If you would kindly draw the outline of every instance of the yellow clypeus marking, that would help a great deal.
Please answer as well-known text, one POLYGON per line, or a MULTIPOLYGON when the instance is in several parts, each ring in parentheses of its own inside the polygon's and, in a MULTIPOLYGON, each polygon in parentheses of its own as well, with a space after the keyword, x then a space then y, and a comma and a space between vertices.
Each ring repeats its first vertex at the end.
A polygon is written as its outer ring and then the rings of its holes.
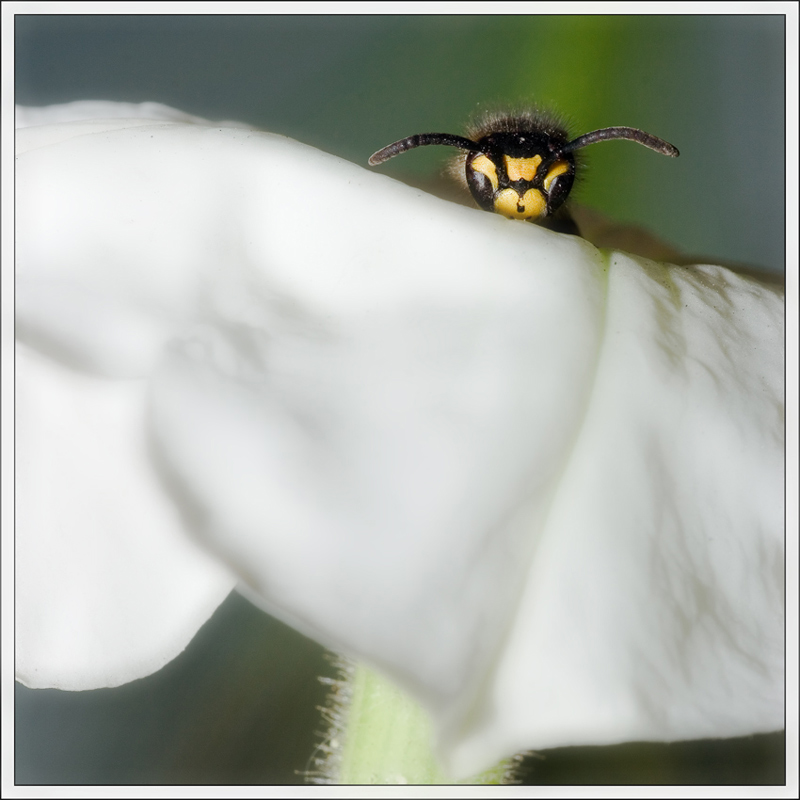
POLYGON ((538 218, 544 216, 546 209, 546 201, 540 190, 532 189, 525 192, 521 198, 517 192, 509 188, 500 192, 495 199, 494 206, 495 211, 509 218, 526 219, 538 218))
POLYGON ((569 163, 565 161, 557 161, 550 169, 547 174, 543 183, 545 191, 549 192, 551 185, 555 178, 569 171, 569 163))
POLYGON ((485 155, 478 155, 471 163, 471 168, 489 179, 495 192, 498 188, 498 178, 495 164, 485 155))
POLYGON ((504 158, 507 174, 510 181, 522 180, 533 181, 539 166, 542 162, 542 158, 538 155, 528 158, 513 158, 505 155, 504 158))

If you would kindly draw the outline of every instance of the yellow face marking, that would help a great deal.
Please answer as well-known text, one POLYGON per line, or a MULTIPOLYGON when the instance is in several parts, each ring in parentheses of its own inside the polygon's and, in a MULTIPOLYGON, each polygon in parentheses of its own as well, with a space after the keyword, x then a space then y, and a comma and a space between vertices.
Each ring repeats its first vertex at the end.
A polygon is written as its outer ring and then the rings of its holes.
POLYGON ((536 189, 531 189, 525 192, 521 198, 517 192, 512 189, 508 188, 498 194, 494 203, 494 211, 510 218, 521 219, 530 219, 544 216, 546 209, 546 201, 542 193, 536 189))
POLYGON ((504 158, 507 174, 510 181, 523 180, 532 181, 542 160, 541 156, 537 155, 530 158, 513 158, 506 155, 504 158))
POLYGON ((476 157, 471 163, 472 169, 485 176, 490 181, 494 191, 498 190, 498 178, 495 164, 485 155, 481 154, 476 157))
POLYGON ((565 161, 557 161, 550 169, 547 174, 543 183, 545 191, 549 192, 551 186, 556 177, 566 173, 569 169, 569 164, 565 161))

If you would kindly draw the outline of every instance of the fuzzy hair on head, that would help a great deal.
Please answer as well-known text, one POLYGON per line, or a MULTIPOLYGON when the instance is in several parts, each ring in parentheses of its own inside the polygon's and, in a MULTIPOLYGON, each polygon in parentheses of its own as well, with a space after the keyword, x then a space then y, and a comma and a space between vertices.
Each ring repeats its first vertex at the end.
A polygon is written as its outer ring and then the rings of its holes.
MULTIPOLYGON (((473 116, 466 128, 466 136, 474 142, 492 133, 501 132, 510 133, 514 132, 535 131, 543 133, 564 144, 569 141, 567 122, 562 116, 554 112, 542 109, 537 106, 521 106, 503 110, 497 109, 481 112, 473 116)), ((467 151, 461 151, 450 160, 444 172, 468 191, 465 170, 467 151)))

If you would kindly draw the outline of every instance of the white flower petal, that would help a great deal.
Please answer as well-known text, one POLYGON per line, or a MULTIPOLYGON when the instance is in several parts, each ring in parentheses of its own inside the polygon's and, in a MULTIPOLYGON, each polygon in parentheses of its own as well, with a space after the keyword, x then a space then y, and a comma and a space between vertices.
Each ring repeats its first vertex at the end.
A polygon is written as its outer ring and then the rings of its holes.
POLYGON ((614 255, 609 263, 583 241, 450 205, 280 137, 240 131, 157 124, 74 137, 64 125, 58 144, 29 150, 17 163, 22 199, 20 259, 27 296, 22 332, 31 344, 105 375, 142 376, 159 364, 152 386, 152 421, 161 473, 203 544, 237 569, 257 603, 325 643, 377 663, 416 693, 435 713, 445 755, 456 773, 472 772, 511 750, 560 744, 733 734, 781 727, 781 535, 781 299, 725 270, 663 269, 614 255))
POLYGON ((783 299, 780 292, 718 267, 665 268, 618 254, 612 254, 606 324, 591 404, 530 567, 526 589, 514 626, 487 692, 465 729, 452 732, 454 771, 467 773, 476 760, 528 748, 735 736, 783 728, 784 597, 783 592, 783 299))
POLYGON ((150 465, 145 432, 145 383, 141 381, 111 381, 78 374, 18 345, 16 361, 17 416, 16 651, 16 678, 29 687, 77 690, 119 685, 155 672, 180 653, 236 583, 231 574, 186 539, 178 513, 160 485, 150 465))
MULTIPOLYGON (((146 431, 146 376, 175 323, 174 308, 166 306, 163 286, 148 285, 147 261, 131 265, 127 276, 112 268, 117 259, 95 249, 91 227, 104 221, 84 214, 80 176, 71 175, 78 195, 63 205, 55 187, 63 185, 66 170, 55 153, 62 142, 154 122, 126 118, 137 111, 136 105, 88 102, 40 109, 17 108, 17 126, 38 125, 17 133, 17 337, 22 341, 17 352, 17 430, 16 677, 30 687, 77 690, 119 685, 154 672, 180 653, 237 582, 233 575, 187 539, 183 520, 152 468, 146 431), (104 115, 106 120, 80 119, 86 111, 104 115), (69 124, 43 124, 52 121, 75 120, 69 124)), ((138 111, 170 120, 187 116, 159 104, 140 104, 138 111)))
MULTIPOLYGON (((165 465, 197 511, 199 535, 243 576, 268 610, 330 646, 358 654, 389 669, 444 715, 463 702, 494 658, 518 599, 532 547, 587 403, 599 330, 603 275, 600 263, 557 258, 562 242, 543 234, 556 246, 518 241, 512 261, 500 236, 489 237, 493 257, 465 264, 476 248, 465 227, 458 224, 445 247, 461 271, 444 280, 435 255, 414 240, 398 241, 380 260, 362 259, 336 269, 336 278, 349 288, 342 300, 317 296, 333 267, 314 253, 305 263, 319 268, 295 285, 290 300, 302 313, 283 312, 264 301, 259 325, 230 318, 194 328, 172 351, 154 380, 154 427, 165 465)), ((265 224, 262 235, 265 246, 276 233, 265 224)), ((343 243, 322 237, 338 253, 343 243)))

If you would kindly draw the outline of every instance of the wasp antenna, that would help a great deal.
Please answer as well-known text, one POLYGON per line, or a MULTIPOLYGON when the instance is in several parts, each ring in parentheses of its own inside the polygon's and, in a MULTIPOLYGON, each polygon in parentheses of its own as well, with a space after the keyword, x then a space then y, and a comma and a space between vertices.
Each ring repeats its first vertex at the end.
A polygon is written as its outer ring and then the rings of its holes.
POLYGON ((383 148, 372 155, 368 162, 370 166, 376 166, 395 156, 417 147, 431 145, 445 145, 473 151, 480 151, 484 150, 475 142, 462 136, 442 133, 425 133, 411 136, 393 143, 383 148))
POLYGON ((598 142, 617 139, 625 139, 637 142, 646 147, 667 156, 678 157, 680 152, 675 146, 653 135, 639 129, 624 127, 612 127, 593 131, 578 137, 561 148, 560 154, 566 154, 598 142))

